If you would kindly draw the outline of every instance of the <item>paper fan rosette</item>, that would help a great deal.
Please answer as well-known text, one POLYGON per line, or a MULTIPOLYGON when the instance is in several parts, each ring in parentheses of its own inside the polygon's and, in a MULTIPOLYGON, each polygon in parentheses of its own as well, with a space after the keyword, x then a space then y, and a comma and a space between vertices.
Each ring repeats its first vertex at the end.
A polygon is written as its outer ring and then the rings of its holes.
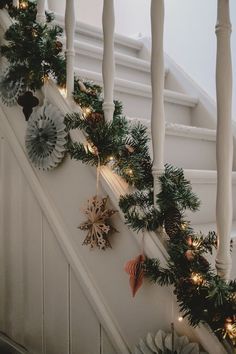
POLYGON ((190 342, 186 336, 179 336, 174 332, 174 342, 171 333, 166 333, 160 329, 155 336, 149 333, 147 335, 145 339, 140 339, 138 346, 135 347, 134 354, 156 354, 154 353, 163 354, 170 354, 174 353, 181 354, 208 354, 201 351, 198 344, 190 342), (174 348, 172 347, 174 344, 174 348))
POLYGON ((25 141, 26 149, 30 160, 34 166, 40 169, 47 170, 55 168, 62 160, 65 154, 66 150, 67 136, 66 127, 64 123, 64 117, 58 109, 58 108, 50 104, 46 104, 36 110, 32 113, 28 122, 25 141))
POLYGON ((24 86, 22 78, 18 80, 13 82, 8 79, 9 70, 8 69, 1 75, 0 80, 0 95, 2 102, 8 106, 12 106, 17 104, 17 100, 20 95, 24 92, 24 86))

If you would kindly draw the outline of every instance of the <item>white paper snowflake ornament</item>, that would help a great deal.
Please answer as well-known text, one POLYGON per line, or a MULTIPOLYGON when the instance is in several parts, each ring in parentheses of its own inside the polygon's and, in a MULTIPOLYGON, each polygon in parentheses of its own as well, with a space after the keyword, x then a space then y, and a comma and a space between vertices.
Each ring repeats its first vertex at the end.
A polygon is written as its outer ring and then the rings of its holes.
POLYGON ((64 122, 64 117, 57 107, 50 104, 44 104, 43 106, 37 109, 32 113, 28 122, 25 141, 26 149, 30 160, 35 167, 44 170, 50 170, 54 168, 59 164, 60 164, 66 153, 66 146, 68 134, 64 122))

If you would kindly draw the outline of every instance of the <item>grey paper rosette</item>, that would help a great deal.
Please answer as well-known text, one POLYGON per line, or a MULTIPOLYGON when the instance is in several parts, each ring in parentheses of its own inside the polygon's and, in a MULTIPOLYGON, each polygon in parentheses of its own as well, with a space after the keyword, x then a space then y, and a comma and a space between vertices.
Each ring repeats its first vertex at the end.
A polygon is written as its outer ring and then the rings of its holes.
POLYGON ((37 108, 31 115, 27 127, 25 143, 27 152, 30 160, 35 167, 45 170, 49 170, 54 168, 61 163, 66 151, 67 136, 66 127, 64 123, 64 117, 58 109, 58 108, 50 104, 37 108))
MULTIPOLYGON (((172 333, 166 333, 161 330, 159 330, 154 337, 150 332, 145 339, 146 340, 140 339, 139 344, 135 348, 134 354, 154 354, 156 353, 161 354, 173 354, 172 347, 172 333)), ((186 336, 178 336, 175 332, 174 337, 174 353, 181 354, 208 354, 204 352, 201 352, 197 343, 191 343, 186 336)))
POLYGON ((17 100, 20 95, 24 92, 24 88, 23 81, 22 79, 15 82, 9 82, 7 79, 8 74, 8 70, 3 74, 1 75, 0 80, 0 96, 3 103, 8 106, 12 106, 17 104, 17 100))

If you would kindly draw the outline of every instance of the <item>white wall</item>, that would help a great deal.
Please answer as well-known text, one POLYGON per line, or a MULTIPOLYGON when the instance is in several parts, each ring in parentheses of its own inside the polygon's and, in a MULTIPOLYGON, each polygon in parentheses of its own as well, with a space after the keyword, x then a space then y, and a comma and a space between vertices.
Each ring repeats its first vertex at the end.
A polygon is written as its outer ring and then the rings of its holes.
MULTIPOLYGON (((216 40, 214 29, 216 18, 216 0, 166 0, 166 23, 165 40, 166 52, 181 66, 190 74, 195 81, 215 99, 215 74, 216 40)), ((235 0, 231 0, 231 18, 233 26, 232 43, 234 82, 235 82, 233 99, 234 113, 234 119, 236 119, 236 4, 235 0)))
MULTIPOLYGON (((217 0, 165 0, 166 6, 165 37, 165 50, 211 97, 215 98, 215 69, 216 39, 214 31, 216 16, 217 0)), ((115 0, 116 14, 116 32, 126 35, 131 36, 141 33, 145 36, 150 36, 150 17, 149 13, 150 5, 150 0, 115 0)), ((102 6, 103 0, 75 0, 76 4, 76 13, 77 17, 80 21, 89 23, 101 27, 102 6)), ((233 27, 232 46, 235 85, 234 90, 234 113, 236 120, 236 0, 231 0, 231 15, 233 27)), ((50 2, 54 2, 56 11, 62 12, 65 1, 49 0, 50 2)))

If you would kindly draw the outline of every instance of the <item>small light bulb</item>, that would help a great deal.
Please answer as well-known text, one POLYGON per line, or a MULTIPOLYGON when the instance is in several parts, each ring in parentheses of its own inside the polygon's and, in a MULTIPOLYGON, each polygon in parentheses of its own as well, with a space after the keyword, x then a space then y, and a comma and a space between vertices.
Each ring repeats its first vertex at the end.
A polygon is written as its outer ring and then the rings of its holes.
POLYGON ((232 331, 233 329, 233 325, 229 323, 225 325, 227 326, 226 327, 228 331, 232 331))
POLYGON ((112 156, 110 156, 109 159, 109 161, 113 162, 114 161, 114 157, 112 156))
POLYGON ((133 176, 133 170, 132 169, 128 169, 127 172, 127 173, 129 176, 133 176))
POLYGON ((179 322, 182 322, 183 321, 183 317, 181 316, 179 316, 178 319, 179 322))
POLYGON ((21 2, 19 7, 21 7, 19 8, 23 10, 27 9, 28 5, 29 4, 25 1, 23 1, 21 2))
POLYGON ((189 224, 185 222, 181 224, 181 228, 182 230, 186 230, 188 225, 189 224))
POLYGON ((200 285, 203 281, 203 279, 201 275, 197 273, 192 273, 191 278, 192 280, 195 284, 200 285))
POLYGON ((200 246, 201 242, 200 240, 196 239, 195 239, 192 244, 193 247, 198 248, 200 246))
POLYGON ((42 81, 44 84, 48 82, 49 80, 49 79, 48 75, 44 75, 42 79, 42 81))
POLYGON ((34 36, 36 38, 38 35, 37 31, 34 29, 32 31, 33 38, 34 36))
POLYGON ((88 117, 92 112, 92 110, 88 107, 84 108, 83 107, 83 112, 85 117, 88 117))

